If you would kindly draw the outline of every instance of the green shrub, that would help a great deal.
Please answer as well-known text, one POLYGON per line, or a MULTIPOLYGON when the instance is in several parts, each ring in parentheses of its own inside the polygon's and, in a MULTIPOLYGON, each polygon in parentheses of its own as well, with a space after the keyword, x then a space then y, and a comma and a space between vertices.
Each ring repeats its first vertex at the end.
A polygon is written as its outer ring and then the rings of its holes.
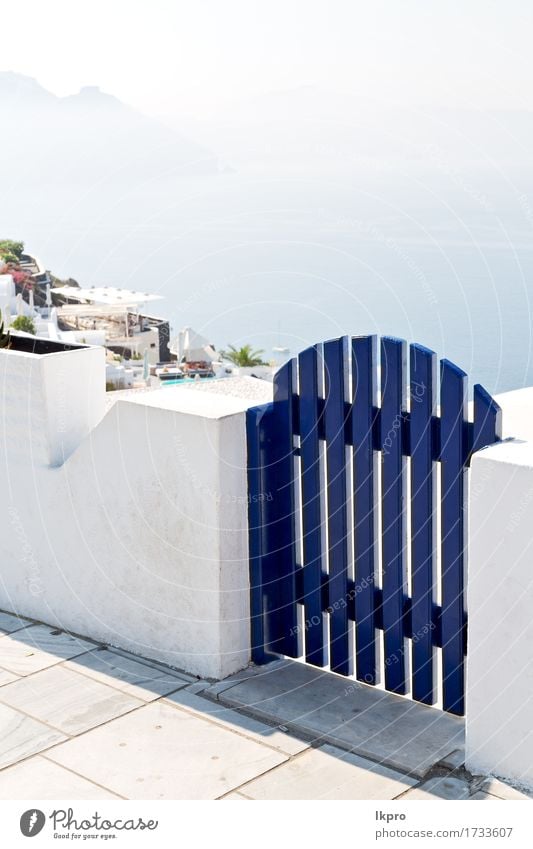
POLYGON ((0 241, 0 254, 5 259, 8 254, 15 258, 7 261, 12 261, 17 262, 19 261, 24 250, 24 243, 20 241, 17 241, 6 239, 0 241))
POLYGON ((34 335, 36 334, 36 330, 35 325, 33 321, 30 317, 21 315, 16 318, 11 324, 11 329, 17 330, 28 333, 34 335))

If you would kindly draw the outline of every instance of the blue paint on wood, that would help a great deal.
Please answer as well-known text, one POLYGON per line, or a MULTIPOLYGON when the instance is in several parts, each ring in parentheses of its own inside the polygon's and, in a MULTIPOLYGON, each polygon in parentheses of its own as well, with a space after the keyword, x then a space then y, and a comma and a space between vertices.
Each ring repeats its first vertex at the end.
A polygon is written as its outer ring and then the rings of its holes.
POLYGON ((328 662, 327 616, 329 612, 329 660, 332 670, 347 675, 353 672, 351 621, 355 621, 356 673, 360 681, 376 682, 376 630, 382 630, 385 650, 385 687, 393 692, 406 693, 406 639, 411 639, 413 697, 428 704, 434 703, 436 686, 433 652, 442 647, 444 709, 459 714, 464 712, 465 595, 464 590, 464 473, 472 452, 501 439, 501 410, 480 386, 474 387, 474 422, 466 421, 466 374, 447 361, 441 361, 440 414, 436 406, 436 359, 434 353, 416 344, 410 347, 410 410, 406 408, 406 343, 385 337, 381 343, 381 408, 376 407, 377 355, 375 337, 356 337, 345 351, 345 340, 332 340, 320 345, 302 352, 298 359, 299 382, 295 384, 296 359, 282 367, 274 380, 274 403, 248 411, 247 420, 252 651, 255 662, 264 662, 270 652, 300 657, 303 651, 298 605, 304 605, 306 660, 321 667, 328 662), (433 598, 435 527, 435 463, 441 462, 441 595, 440 607, 433 598), (354 578, 348 578, 350 517, 348 513, 346 449, 353 446, 354 578), (380 509, 382 522, 381 587, 373 585, 375 558, 376 511, 380 509), (295 487, 300 487, 302 507, 302 567, 296 563, 296 540, 300 528, 295 516, 295 487), (411 456, 411 528, 405 528, 405 456, 411 456), (382 504, 375 503, 374 461, 381 449, 382 504), (410 530, 411 588, 406 587, 405 530, 410 530), (320 455, 326 453, 326 497, 321 494, 320 455), (345 397, 348 353, 351 357, 352 400, 345 397), (328 532, 327 564, 323 548, 324 526, 328 532), (322 366, 325 373, 325 399, 320 394, 322 366), (300 455, 300 475, 295 474, 294 455, 300 455), (300 449, 294 450, 294 434, 300 434, 300 449))
POLYGON ((318 401, 319 397, 317 345, 301 353, 298 358, 299 388, 299 426, 300 436, 303 581, 304 626, 306 659, 308 663, 322 667, 328 663, 327 640, 327 620, 323 612, 322 595, 322 582, 325 571, 323 563, 319 425, 318 401))
POLYGON ((500 407, 481 385, 476 384, 473 391, 474 411, 473 436, 472 452, 477 451, 484 447, 491 445, 495 442, 500 441, 502 437, 502 412, 500 407))
POLYGON ((405 588, 404 549, 405 518, 404 511, 404 461, 402 449, 401 426, 405 412, 406 356, 406 345, 405 341, 384 337, 381 342, 381 436, 382 458, 382 612, 384 635, 385 686, 390 691, 401 694, 406 693, 405 658, 403 618, 403 601, 405 588))
POLYGON ((350 628, 348 616, 348 570, 345 433, 345 384, 344 339, 324 342, 325 396, 324 415, 327 467, 328 557, 330 621, 330 664, 332 671, 346 675, 352 674, 353 660, 350 643, 350 628))
POLYGON ((465 443, 465 423, 467 419, 467 375, 447 360, 442 360, 441 365, 441 533, 441 606, 443 693, 443 705, 445 710, 458 714, 464 713, 464 656, 465 634, 464 555, 465 537, 464 508, 464 479, 467 450, 465 443))
POLYGON ((436 698, 434 673, 433 610, 433 591, 435 578, 434 552, 436 523, 435 516, 435 474, 432 439, 433 434, 432 419, 436 414, 437 358, 433 351, 413 343, 410 347, 410 445, 411 467, 411 574, 412 690, 413 699, 432 705, 436 698))
POLYGON ((275 630, 279 642, 276 650, 291 657, 298 657, 301 653, 301 630, 299 626, 296 596, 295 502, 294 493, 293 412, 294 378, 294 361, 290 360, 276 373, 274 381, 274 406, 270 438, 270 463, 268 469, 268 491, 264 494, 270 499, 272 520, 269 524, 269 575, 276 575, 278 586, 277 608, 272 615, 277 622, 275 630))
POLYGON ((263 663, 266 659, 265 647, 268 641, 267 632, 268 628, 267 613, 264 601, 265 586, 267 579, 264 573, 265 560, 264 537, 266 525, 262 501, 264 466, 261 455, 262 429, 262 420, 267 409, 273 406, 267 406, 248 409, 246 419, 248 463, 247 473, 248 477, 248 517, 249 539, 250 581, 251 600, 250 608, 251 656, 254 663, 263 663))
POLYGON ((374 607, 375 551, 375 495, 373 431, 376 411, 377 340, 375 336, 352 338, 352 386, 353 400, 351 420, 352 428, 354 496, 354 599, 356 643, 356 673, 358 680, 371 684, 377 683, 376 660, 376 641, 374 607))

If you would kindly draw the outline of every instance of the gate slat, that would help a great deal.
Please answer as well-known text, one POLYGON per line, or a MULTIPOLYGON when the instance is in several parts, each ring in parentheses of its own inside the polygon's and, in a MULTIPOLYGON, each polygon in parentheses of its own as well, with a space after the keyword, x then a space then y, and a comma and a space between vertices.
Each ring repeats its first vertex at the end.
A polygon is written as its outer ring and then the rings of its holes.
POLYGON ((248 463, 248 492, 249 496, 248 513, 249 538, 250 580, 251 601, 250 606, 251 634, 251 659, 258 664, 264 662, 266 657, 265 646, 268 640, 268 619, 264 596, 266 591, 266 577, 264 573, 264 559, 263 538, 266 515, 261 496, 264 491, 263 476, 264 467, 262 462, 261 449, 263 434, 263 420, 267 407, 249 408, 246 415, 248 463))
POLYGON ((327 664, 327 620, 323 613, 322 598, 322 580, 323 568, 321 516, 321 486, 318 419, 318 400, 319 396, 318 377, 318 360, 317 345, 302 352, 298 357, 299 367, 299 414, 300 436, 301 477, 303 580, 306 661, 321 668, 327 664))
POLYGON ((500 407, 481 385, 476 384, 473 391, 474 411, 473 440, 472 453, 495 442, 501 440, 502 436, 502 412, 500 407))
POLYGON ((466 461, 465 424, 467 417, 467 375, 448 360, 441 360, 441 407, 441 552, 441 607, 443 690, 443 706, 445 710, 461 715, 464 711, 464 634, 465 620, 464 597, 464 551, 465 539, 464 516, 464 465, 466 461))
POLYGON ((434 508, 434 481, 435 473, 433 459, 432 418, 436 413, 437 360, 433 351, 414 343, 410 348, 410 432, 411 454, 411 576, 412 590, 411 613, 412 635, 412 693, 414 699, 427 704, 435 703, 433 624, 434 546, 435 537, 434 508))
POLYGON ((296 582, 295 519, 293 428, 294 360, 290 360, 279 369, 274 378, 274 410, 271 441, 271 450, 273 461, 269 469, 268 478, 272 485, 274 521, 269 524, 270 543, 269 556, 272 566, 269 573, 278 575, 278 608, 274 615, 277 620, 277 631, 279 638, 278 652, 293 657, 301 656, 301 636, 298 622, 296 582))
POLYGON ((405 577, 404 564, 404 493, 402 439, 402 420, 405 414, 406 360, 406 342, 385 337, 381 341, 381 409, 382 485, 382 585, 383 593, 382 612, 384 633, 385 685, 387 690, 401 694, 406 693, 404 642, 403 607, 405 577))
POLYGON ((374 606, 374 572, 375 568, 374 511, 375 491, 374 466, 373 425, 375 416, 377 355, 377 340, 375 336, 352 338, 352 389, 353 395, 352 424, 354 499, 354 557, 356 656, 356 673, 359 680, 371 684, 376 683, 376 644, 374 606))
POLYGON ((349 642, 350 628, 348 614, 348 576, 345 433, 344 339, 324 342, 325 395, 324 418, 326 440, 329 572, 330 640, 330 664, 332 671, 346 675, 352 674, 353 660, 349 642))

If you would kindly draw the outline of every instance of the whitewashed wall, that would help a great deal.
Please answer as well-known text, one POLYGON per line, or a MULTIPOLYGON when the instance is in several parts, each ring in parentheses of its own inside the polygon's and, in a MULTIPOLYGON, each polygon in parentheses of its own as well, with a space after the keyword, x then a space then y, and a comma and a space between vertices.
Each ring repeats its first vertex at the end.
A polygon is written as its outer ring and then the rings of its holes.
POLYGON ((466 725, 466 765, 473 773, 490 773, 533 787, 533 441, 528 441, 533 434, 533 389, 501 395, 498 399, 503 411, 504 437, 514 433, 521 438, 510 440, 483 450, 473 456, 470 475, 470 531, 468 597, 468 635, 466 725))
POLYGON ((246 400, 164 389, 117 401, 105 416, 103 352, 96 348, 42 357, 0 351, 0 391, 3 396, 0 417, 3 439, 0 466, 3 484, 0 496, 0 535, 2 539, 0 607, 159 660, 198 675, 220 679, 246 665, 249 659, 249 609, 245 416, 246 400))

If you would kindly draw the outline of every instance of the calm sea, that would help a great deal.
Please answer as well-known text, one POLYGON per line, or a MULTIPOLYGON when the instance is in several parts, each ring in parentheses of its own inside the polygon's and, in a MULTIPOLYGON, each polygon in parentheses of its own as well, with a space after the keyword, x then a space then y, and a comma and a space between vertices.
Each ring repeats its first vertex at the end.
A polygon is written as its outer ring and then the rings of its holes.
POLYGON ((316 341, 343 334, 391 334, 424 344, 455 362, 492 393, 533 384, 531 297, 533 282, 533 184, 517 177, 486 180, 483 174, 393 177, 383 173, 354 176, 278 176, 236 173, 218 176, 121 187, 43 185, 4 204, 0 217, 2 235, 23 239, 56 275, 75 277, 83 285, 113 285, 160 293, 166 299, 154 305, 152 312, 170 317, 175 330, 190 325, 220 347, 250 343, 273 358, 272 347, 287 346, 293 353, 316 341))

